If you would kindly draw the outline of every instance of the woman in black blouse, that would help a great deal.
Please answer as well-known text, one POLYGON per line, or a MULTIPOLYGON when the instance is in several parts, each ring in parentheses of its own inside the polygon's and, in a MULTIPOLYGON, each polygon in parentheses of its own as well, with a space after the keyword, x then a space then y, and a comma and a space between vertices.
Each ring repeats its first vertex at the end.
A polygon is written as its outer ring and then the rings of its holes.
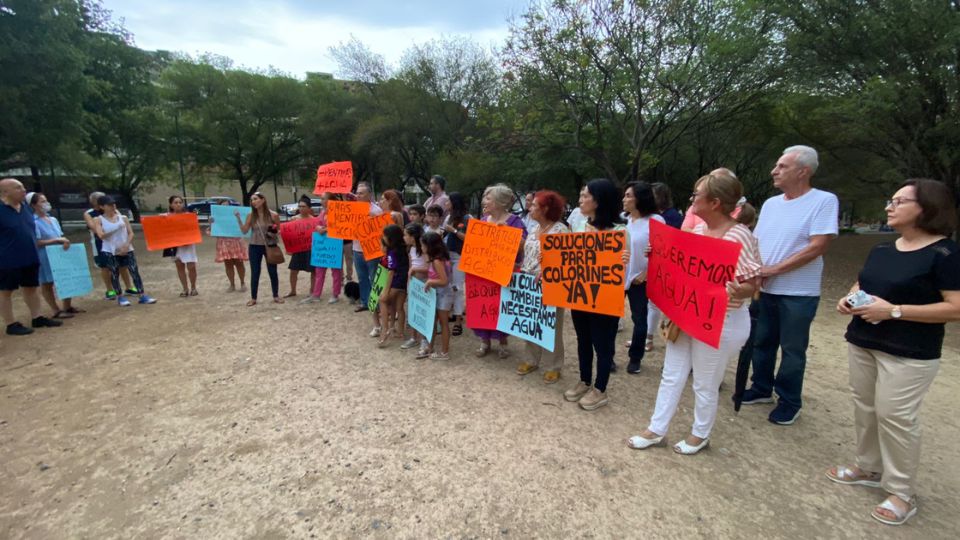
POLYGON ((901 235, 895 242, 879 244, 873 248, 850 293, 857 296, 842 298, 836 307, 840 313, 854 316, 847 329, 850 382, 855 407, 856 463, 849 467, 838 466, 827 470, 827 477, 836 483, 883 488, 890 496, 872 511, 873 518, 886 524, 901 525, 917 512, 916 483, 920 454, 919 408, 938 370, 946 322, 960 321, 960 247, 948 237, 956 230, 957 218, 950 190, 942 183, 924 178, 906 181, 886 205, 888 224, 901 235))

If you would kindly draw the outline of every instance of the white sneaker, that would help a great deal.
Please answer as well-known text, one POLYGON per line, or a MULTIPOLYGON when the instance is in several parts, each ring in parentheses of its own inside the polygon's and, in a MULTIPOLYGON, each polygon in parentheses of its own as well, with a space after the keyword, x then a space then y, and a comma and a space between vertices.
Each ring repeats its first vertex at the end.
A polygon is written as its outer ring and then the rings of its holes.
POLYGON ((328 301, 327 303, 330 304, 335 304, 339 302, 339 297, 331 297, 328 301))
POLYGON ((381 332, 381 327, 377 326, 372 329, 369 334, 369 337, 379 337, 381 332))
POLYGON ((400 349, 405 350, 413 348, 417 346, 418 344, 416 338, 411 337, 406 340, 400 347, 400 349))

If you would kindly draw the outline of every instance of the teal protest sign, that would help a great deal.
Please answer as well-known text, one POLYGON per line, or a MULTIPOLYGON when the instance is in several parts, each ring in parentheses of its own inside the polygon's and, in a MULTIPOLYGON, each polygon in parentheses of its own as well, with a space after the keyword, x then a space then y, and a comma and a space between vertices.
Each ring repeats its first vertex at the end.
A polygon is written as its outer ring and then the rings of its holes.
POLYGON ((218 237, 250 238, 251 232, 243 234, 237 222, 236 212, 239 212, 241 221, 245 221, 247 217, 251 212, 251 208, 226 205, 210 205, 210 212, 212 225, 211 230, 211 236, 218 237))
POLYGON ((407 310, 408 324, 428 340, 433 341, 436 312, 437 294, 435 288, 425 291, 425 282, 417 278, 410 278, 407 289, 407 310))
POLYGON ((382 265, 379 264, 371 280, 371 290, 368 302, 368 308, 371 312, 375 310, 379 302, 380 297, 385 288, 386 288, 389 270, 382 265))
POLYGON ((513 273, 509 285, 500 289, 500 306, 497 330, 533 343, 550 351, 554 351, 557 316, 556 307, 543 305, 541 283, 534 275, 522 273, 513 273))
POLYGON ((62 245, 50 245, 45 247, 46 252, 51 268, 57 295, 62 299, 80 297, 88 294, 94 289, 89 268, 85 244, 81 243, 71 244, 70 249, 64 250, 62 245))
POLYGON ((338 269, 342 268, 343 260, 343 240, 331 238, 314 231, 312 234, 311 253, 311 266, 318 268, 329 268, 338 269))

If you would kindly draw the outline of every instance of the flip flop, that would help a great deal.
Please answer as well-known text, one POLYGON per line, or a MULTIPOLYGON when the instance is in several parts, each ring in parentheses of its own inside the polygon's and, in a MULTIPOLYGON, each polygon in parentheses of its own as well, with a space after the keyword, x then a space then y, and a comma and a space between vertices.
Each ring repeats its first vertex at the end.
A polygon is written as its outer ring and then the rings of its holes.
POLYGON ((53 318, 60 319, 67 319, 72 318, 75 316, 73 314, 68 311, 64 310, 61 310, 56 312, 53 316, 53 318))
POLYGON ((65 313, 78 314, 87 312, 85 310, 73 307, 71 307, 63 311, 67 312, 65 313))

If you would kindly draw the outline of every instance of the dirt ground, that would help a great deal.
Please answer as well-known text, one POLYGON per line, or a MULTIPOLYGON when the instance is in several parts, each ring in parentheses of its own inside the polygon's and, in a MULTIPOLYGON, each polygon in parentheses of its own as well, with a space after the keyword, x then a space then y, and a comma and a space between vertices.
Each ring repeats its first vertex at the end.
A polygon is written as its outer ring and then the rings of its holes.
MULTIPOLYGON (((522 379, 513 372, 523 347, 513 339, 511 360, 474 359, 475 340, 466 335, 454 339, 450 362, 415 360, 411 352, 375 349, 366 314, 356 315, 347 304, 245 306, 246 294, 226 294, 223 268, 213 262, 213 242, 201 245, 199 298, 179 299, 173 263, 137 247, 146 286, 160 303, 122 309, 93 295, 77 303, 88 312, 55 329, 24 338, 0 338, 0 538, 560 538, 741 538, 957 538, 960 534, 960 464, 956 443, 960 436, 956 411, 960 386, 958 325, 950 328, 941 371, 923 407, 924 445, 920 477, 921 511, 906 527, 892 528, 876 523, 868 513, 884 497, 879 490, 834 485, 823 476, 827 466, 850 463, 854 440, 842 319, 832 307, 852 281, 870 246, 882 237, 839 238, 828 258, 826 292, 812 331, 802 416, 793 427, 779 427, 765 421, 770 405, 745 406, 738 416, 730 404, 734 365, 728 371, 711 448, 698 456, 680 456, 665 448, 633 452, 623 441, 646 426, 657 390, 664 349, 659 342, 638 376, 615 373, 609 387, 611 405, 590 414, 563 400, 561 391, 577 380, 574 332, 567 327, 564 377, 559 385, 545 386, 537 372, 522 379)), ((693 415, 689 387, 668 436, 673 442, 687 434, 693 415)), ((618 335, 618 361, 624 362, 627 332, 618 335)), ((287 290, 286 269, 281 271, 281 288, 287 290)))

